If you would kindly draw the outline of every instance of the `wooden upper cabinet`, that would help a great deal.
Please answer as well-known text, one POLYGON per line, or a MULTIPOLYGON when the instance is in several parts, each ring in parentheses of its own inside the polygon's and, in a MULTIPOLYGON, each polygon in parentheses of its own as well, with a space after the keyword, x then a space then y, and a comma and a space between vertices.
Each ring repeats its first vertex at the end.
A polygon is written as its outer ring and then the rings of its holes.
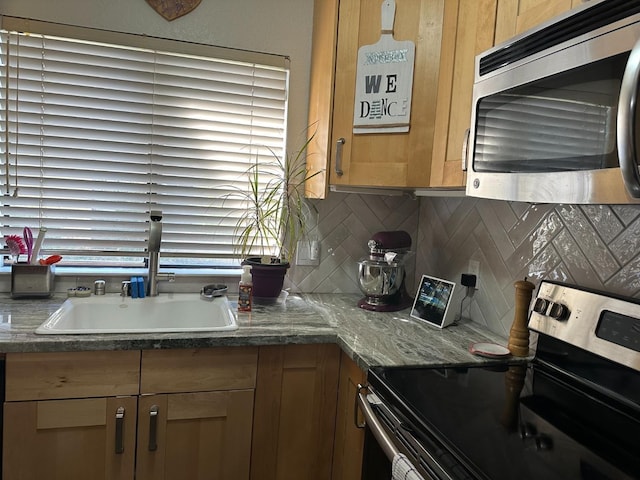
POLYGON ((424 187, 429 185, 431 156, 433 141, 444 0, 396 0, 393 39, 397 41, 412 40, 415 45, 415 56, 411 108, 410 129, 408 133, 353 134, 358 49, 377 43, 381 36, 381 22, 382 0, 316 0, 312 67, 311 73, 309 125, 315 137, 307 156, 309 171, 324 170, 324 175, 317 175, 307 185, 307 196, 324 199, 327 189, 327 177, 331 185, 378 187, 424 187), (336 173, 336 167, 341 167, 342 175, 336 173))
POLYGON ((415 60, 412 96, 411 124, 409 133, 353 134, 353 126, 358 48, 376 43, 380 38, 382 0, 315 0, 309 115, 310 133, 315 135, 308 151, 307 164, 310 173, 321 172, 306 183, 306 195, 311 198, 325 198, 329 185, 346 186, 414 188, 423 187, 462 187, 465 183, 462 161, 466 130, 470 127, 475 60, 476 55, 555 16, 581 4, 584 0, 397 0, 393 40, 412 40, 415 44, 415 60), (343 171, 341 176, 336 171, 337 166, 343 171))
POLYGON ((311 67, 310 72, 311 76, 309 98, 309 135, 313 135, 313 141, 308 145, 306 162, 308 171, 317 174, 305 183, 305 195, 310 198, 326 198, 328 187, 329 157, 331 153, 331 133, 332 123, 333 89, 335 74, 336 42, 337 42, 338 0, 315 0, 313 25, 311 67))
POLYGON ((497 13, 495 43, 498 44, 503 42, 514 36, 524 32, 529 29, 585 2, 585 0, 498 0, 498 8, 497 13))
POLYGON ((493 46, 497 0, 449 0, 445 1, 441 60, 439 70, 438 97, 430 187, 448 187, 463 186, 465 182, 462 166, 462 154, 467 130, 470 126, 476 55, 493 46))

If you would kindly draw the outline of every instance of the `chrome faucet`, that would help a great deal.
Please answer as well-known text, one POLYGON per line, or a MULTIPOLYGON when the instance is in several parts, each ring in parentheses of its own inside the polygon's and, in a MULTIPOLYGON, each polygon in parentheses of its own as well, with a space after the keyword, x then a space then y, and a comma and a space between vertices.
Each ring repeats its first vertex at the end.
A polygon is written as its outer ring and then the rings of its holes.
POLYGON ((162 211, 155 210, 150 212, 150 221, 148 245, 148 296, 158 296, 158 281, 165 280, 172 282, 175 280, 175 273, 158 273, 159 267, 160 250, 162 231, 162 211))

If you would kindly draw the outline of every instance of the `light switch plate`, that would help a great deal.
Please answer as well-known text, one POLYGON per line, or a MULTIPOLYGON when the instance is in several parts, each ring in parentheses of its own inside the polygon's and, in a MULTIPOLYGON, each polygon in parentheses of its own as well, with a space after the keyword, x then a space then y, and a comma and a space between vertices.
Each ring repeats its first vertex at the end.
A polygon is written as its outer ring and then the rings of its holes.
POLYGON ((319 241, 315 240, 310 241, 308 240, 300 240, 297 245, 296 258, 296 265, 303 266, 318 266, 320 262, 320 250, 319 241))

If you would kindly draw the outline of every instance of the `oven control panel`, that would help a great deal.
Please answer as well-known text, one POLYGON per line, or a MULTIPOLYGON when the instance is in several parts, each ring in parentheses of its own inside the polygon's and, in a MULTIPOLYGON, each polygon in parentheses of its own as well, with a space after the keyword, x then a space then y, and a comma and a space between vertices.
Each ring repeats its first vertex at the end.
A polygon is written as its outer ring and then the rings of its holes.
POLYGON ((542 280, 530 310, 529 329, 569 343, 640 371, 640 302, 636 299, 613 296, 606 293, 589 290, 574 286, 542 280))
POLYGON ((640 353, 640 319, 630 317, 610 311, 603 311, 600 320, 596 329, 596 336, 603 339, 611 342, 634 350, 640 353))

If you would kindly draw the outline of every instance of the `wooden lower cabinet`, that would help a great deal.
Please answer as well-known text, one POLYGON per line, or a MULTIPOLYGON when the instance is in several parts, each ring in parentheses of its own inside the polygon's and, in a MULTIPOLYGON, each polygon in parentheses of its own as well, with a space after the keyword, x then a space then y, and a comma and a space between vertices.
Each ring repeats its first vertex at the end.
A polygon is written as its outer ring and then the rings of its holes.
POLYGON ((146 350, 142 352, 139 408, 136 480, 249 480, 254 399, 258 356, 258 347, 220 347, 204 349, 146 350))
POLYGON ((6 354, 6 400, 4 404, 3 445, 3 480, 118 480, 122 479, 151 480, 249 480, 254 394, 258 348, 228 348, 103 352, 81 352, 34 354, 6 354))
POLYGON ((249 478, 254 391, 250 390, 224 391, 142 396, 139 401, 138 439, 136 480, 208 479, 232 480, 249 478))
MULTIPOLYGON (((346 427, 346 401, 341 400, 341 410, 336 414, 341 350, 334 344, 135 351, 7 354, 5 366, 6 390, 4 408, 2 480, 134 480, 287 480, 292 479, 331 480, 337 414, 340 443, 348 448, 359 443, 346 427)), ((357 467, 341 447, 340 458, 341 479, 355 478, 357 467)), ((357 367, 349 366, 343 355, 343 374, 347 375, 345 395, 352 401, 353 379, 359 376, 357 367)))
POLYGON ((134 479, 137 408, 137 397, 139 381, 140 351, 103 352, 39 353, 7 353, 5 360, 5 402, 3 408, 3 457, 2 476, 3 480, 134 479))
POLYGON ((13 402, 7 402, 4 406, 3 480, 62 480, 89 479, 93 480, 134 479, 137 397, 106 398, 13 402))
POLYGON ((340 351, 336 345, 293 345, 260 347, 255 404, 253 442, 251 461, 251 480, 288 480, 293 479, 316 480, 330 480, 331 474, 340 351))
POLYGON ((364 430, 356 426, 356 419, 359 423, 363 422, 355 401, 358 390, 358 384, 366 383, 366 375, 349 356, 342 352, 341 357, 338 391, 338 398, 332 474, 332 480, 359 480, 361 477, 364 440, 364 430))

